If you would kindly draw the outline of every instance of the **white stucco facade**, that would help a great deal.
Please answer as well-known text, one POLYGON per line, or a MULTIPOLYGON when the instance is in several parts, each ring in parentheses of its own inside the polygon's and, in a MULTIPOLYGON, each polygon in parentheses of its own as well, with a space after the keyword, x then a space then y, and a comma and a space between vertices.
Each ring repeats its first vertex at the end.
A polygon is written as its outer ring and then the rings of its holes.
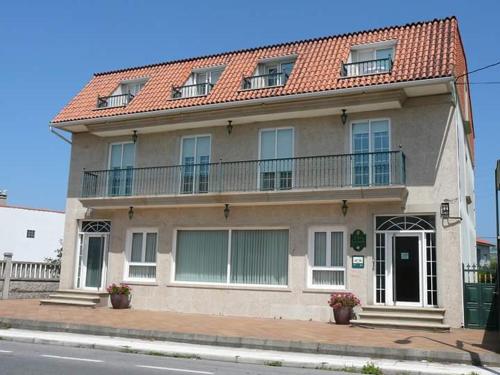
POLYGON ((42 261, 47 257, 54 257, 56 249, 61 247, 64 231, 64 224, 65 216, 65 212, 27 208, 7 206, 0 206, 0 255, 6 252, 12 252, 14 260, 23 261, 42 261), (28 231, 35 231, 30 233, 28 238, 28 231))

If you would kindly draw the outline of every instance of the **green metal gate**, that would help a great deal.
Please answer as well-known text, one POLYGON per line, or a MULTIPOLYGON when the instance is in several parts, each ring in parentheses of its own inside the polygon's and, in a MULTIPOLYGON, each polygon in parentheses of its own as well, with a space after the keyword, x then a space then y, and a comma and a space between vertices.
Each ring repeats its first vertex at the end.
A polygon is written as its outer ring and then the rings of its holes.
POLYGON ((470 266, 462 265, 464 287, 463 285, 464 298, 464 324, 466 328, 491 329, 491 330, 498 329, 498 315, 496 299, 498 295, 496 291, 496 275, 491 269, 483 268, 474 265, 470 266))

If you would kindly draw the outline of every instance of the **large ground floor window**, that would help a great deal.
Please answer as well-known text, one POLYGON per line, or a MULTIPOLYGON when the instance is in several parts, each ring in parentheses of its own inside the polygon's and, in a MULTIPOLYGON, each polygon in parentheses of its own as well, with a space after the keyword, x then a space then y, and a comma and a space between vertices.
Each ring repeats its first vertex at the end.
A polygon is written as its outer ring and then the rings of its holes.
POLYGON ((178 230, 176 240, 175 267, 175 281, 183 282, 216 283, 244 285, 269 285, 286 286, 288 282, 288 264, 289 230, 263 229, 247 230, 231 229, 229 230, 178 230))

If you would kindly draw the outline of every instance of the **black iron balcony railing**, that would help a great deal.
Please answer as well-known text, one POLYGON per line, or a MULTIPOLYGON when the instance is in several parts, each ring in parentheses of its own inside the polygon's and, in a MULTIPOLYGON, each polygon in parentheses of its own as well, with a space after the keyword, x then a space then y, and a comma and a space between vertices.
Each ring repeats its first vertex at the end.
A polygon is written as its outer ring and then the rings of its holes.
POLYGON ((171 195, 212 193, 253 192, 289 190, 319 190, 352 187, 357 187, 405 185, 405 157, 402 151, 380 152, 337 155, 302 157, 279 159, 226 162, 138 168, 117 169, 94 171, 84 171, 83 177, 82 198, 95 197, 171 195))
POLYGON ((244 89, 257 89, 264 88, 268 87, 281 86, 285 85, 289 77, 288 73, 281 72, 283 73, 272 73, 263 75, 251 76, 243 78, 242 87, 244 89))
POLYGON ((393 63, 391 58, 386 58, 382 59, 363 61, 351 63, 342 63, 341 68, 341 76, 348 77, 366 75, 374 74, 387 73, 391 72, 393 63))
POLYGON ((198 84, 186 85, 172 88, 172 99, 184 98, 208 95, 215 85, 211 83, 200 83, 198 84))
POLYGON ((127 94, 114 95, 103 97, 98 97, 97 102, 97 108, 107 108, 125 106, 129 104, 135 96, 127 92, 127 94))

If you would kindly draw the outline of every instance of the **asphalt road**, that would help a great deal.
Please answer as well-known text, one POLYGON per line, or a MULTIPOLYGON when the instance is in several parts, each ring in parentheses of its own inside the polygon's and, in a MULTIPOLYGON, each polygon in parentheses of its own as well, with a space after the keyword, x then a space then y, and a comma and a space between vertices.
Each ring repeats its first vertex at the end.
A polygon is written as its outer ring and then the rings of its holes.
MULTIPOLYGON (((209 375, 265 375, 276 374, 299 375, 307 374, 316 375, 325 375, 325 370, 314 370, 242 364, 212 361, 137 354, 47 345, 0 341, 0 375, 24 375, 39 374, 62 375, 136 374, 209 375)), ((345 373, 328 371, 328 374, 345 374, 345 373)))

